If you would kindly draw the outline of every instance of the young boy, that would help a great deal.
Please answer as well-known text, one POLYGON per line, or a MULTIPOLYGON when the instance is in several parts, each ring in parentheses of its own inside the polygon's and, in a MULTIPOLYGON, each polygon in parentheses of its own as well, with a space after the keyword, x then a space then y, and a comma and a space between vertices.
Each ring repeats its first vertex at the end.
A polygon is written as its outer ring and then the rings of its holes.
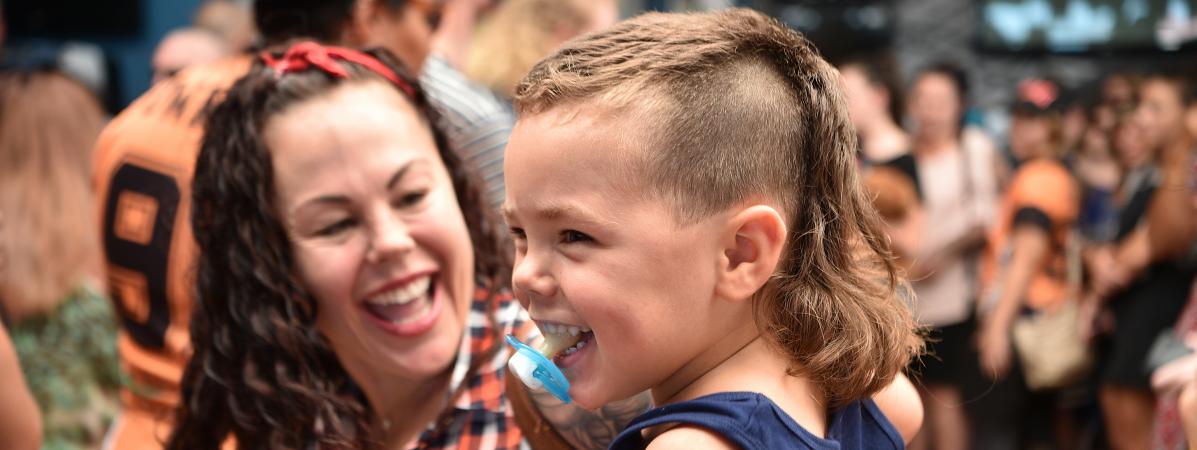
POLYGON ((517 246, 514 291, 546 336, 546 350, 571 381, 570 395, 582 407, 595 408, 649 389, 658 408, 636 419, 611 448, 824 448, 838 441, 846 448, 901 448, 921 423, 921 407, 910 384, 897 373, 922 346, 908 308, 896 294, 898 283, 875 212, 858 184, 854 156, 856 145, 836 73, 801 35, 749 9, 702 14, 647 14, 570 43, 537 65, 516 89, 515 105, 520 115, 506 154, 507 197, 504 211, 517 246), (884 415, 869 397, 879 393, 884 415))

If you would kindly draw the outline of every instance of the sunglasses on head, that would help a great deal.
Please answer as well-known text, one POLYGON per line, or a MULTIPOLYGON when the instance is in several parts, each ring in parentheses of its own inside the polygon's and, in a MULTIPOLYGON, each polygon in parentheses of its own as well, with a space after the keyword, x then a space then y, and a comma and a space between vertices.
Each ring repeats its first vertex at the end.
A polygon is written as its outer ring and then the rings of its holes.
POLYGON ((415 0, 410 2, 410 5, 414 7, 424 18, 430 28, 435 31, 440 25, 443 13, 444 5, 444 1, 432 0, 415 0))

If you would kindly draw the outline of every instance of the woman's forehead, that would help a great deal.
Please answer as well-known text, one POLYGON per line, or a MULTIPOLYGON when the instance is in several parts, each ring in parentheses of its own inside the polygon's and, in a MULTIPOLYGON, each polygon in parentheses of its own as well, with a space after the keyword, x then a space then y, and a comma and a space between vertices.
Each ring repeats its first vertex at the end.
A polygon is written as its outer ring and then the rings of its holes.
POLYGON ((296 189, 302 184, 327 176, 343 176, 371 168, 386 168, 417 159, 427 160, 440 159, 430 128, 409 103, 388 87, 379 83, 383 89, 378 89, 367 84, 347 86, 296 105, 271 119, 265 128, 263 140, 270 152, 277 181, 283 191, 296 189), (385 95, 395 95, 389 100, 385 95))

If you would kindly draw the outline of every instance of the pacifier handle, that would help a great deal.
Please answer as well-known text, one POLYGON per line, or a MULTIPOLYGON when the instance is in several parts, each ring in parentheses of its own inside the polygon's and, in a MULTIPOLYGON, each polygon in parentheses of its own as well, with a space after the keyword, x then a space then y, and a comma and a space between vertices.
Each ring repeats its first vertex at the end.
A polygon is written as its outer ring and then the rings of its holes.
POLYGON ((572 400, 568 393, 570 385, 568 380, 556 365, 538 351, 522 342, 508 333, 505 341, 516 350, 508 364, 518 364, 517 357, 534 365, 535 369, 530 374, 535 380, 526 379, 527 373, 515 370, 509 370, 508 374, 515 374, 529 389, 538 390, 535 381, 539 381, 543 388, 555 397, 565 403, 570 404, 572 400))

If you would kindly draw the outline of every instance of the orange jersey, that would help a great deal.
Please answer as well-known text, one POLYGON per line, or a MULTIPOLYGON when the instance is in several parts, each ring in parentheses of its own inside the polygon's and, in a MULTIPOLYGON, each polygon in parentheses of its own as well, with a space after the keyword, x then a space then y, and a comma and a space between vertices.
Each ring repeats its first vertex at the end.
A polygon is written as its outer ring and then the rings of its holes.
POLYGON ((95 154, 94 179, 110 294, 120 318, 121 331, 117 341, 122 365, 133 383, 121 393, 126 412, 161 417, 179 402, 179 381, 190 353, 189 324, 194 294, 196 246, 190 224, 190 187, 206 116, 236 79, 248 72, 252 58, 244 56, 186 70, 154 86, 109 123, 99 138, 95 154))
POLYGON ((1040 159, 1024 163, 1014 175, 1001 201, 997 221, 990 234, 985 256, 982 260, 981 273, 983 285, 990 291, 1001 288, 1001 274, 1010 255, 1010 244, 1009 239, 1020 211, 1032 209, 1044 215, 1048 221, 1051 244, 1043 265, 1036 268, 1024 295, 1023 305, 1038 310, 1050 310, 1061 306, 1069 297, 1069 291, 1065 251, 1069 236, 1079 213, 1079 191, 1069 171, 1059 162, 1047 159, 1040 159))

